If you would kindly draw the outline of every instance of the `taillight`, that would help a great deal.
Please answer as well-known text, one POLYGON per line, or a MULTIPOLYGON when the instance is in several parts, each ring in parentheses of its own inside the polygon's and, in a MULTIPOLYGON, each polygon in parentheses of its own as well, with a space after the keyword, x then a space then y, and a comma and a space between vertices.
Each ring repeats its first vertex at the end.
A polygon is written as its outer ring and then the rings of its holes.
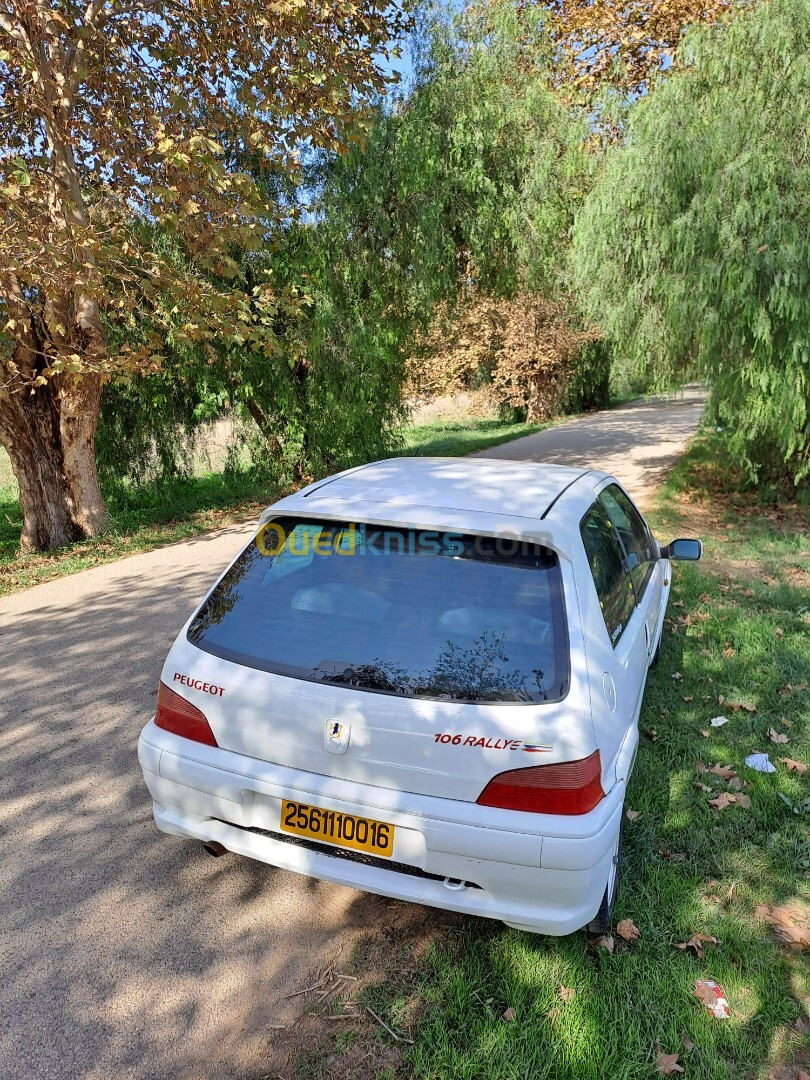
POLYGON ((158 690, 155 719, 156 726, 186 738, 212 746, 218 745, 208 722, 202 711, 166 686, 161 680, 158 690))
POLYGON ((601 758, 598 750, 586 758, 569 762, 542 765, 506 771, 491 779, 477 800, 480 805, 539 813, 570 815, 584 814, 593 809, 604 796, 601 784, 601 758))

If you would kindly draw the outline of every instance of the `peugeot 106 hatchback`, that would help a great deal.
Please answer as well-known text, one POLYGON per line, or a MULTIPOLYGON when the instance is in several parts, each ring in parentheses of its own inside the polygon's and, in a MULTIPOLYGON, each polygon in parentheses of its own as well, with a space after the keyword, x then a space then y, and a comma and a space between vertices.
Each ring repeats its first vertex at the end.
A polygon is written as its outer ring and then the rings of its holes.
POLYGON ((700 541, 679 540, 661 549, 625 491, 613 478, 592 470, 503 461, 408 458, 374 463, 319 481, 264 511, 256 533, 183 627, 162 668, 155 715, 140 734, 139 757, 159 829, 318 878, 397 898, 500 920, 519 929, 557 935, 609 926, 617 889, 622 808, 638 742, 637 724, 648 667, 657 657, 669 591, 671 558, 700 558, 700 541))

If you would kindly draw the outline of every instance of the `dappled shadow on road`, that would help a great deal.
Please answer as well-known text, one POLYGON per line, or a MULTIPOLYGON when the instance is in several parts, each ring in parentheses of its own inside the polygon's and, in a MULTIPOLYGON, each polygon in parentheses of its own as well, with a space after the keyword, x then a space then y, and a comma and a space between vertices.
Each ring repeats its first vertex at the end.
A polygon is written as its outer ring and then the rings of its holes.
POLYGON ((0 1076, 141 1077, 232 1077, 260 1070, 276 1025, 298 1014, 301 1000, 282 1000, 337 952, 339 964, 349 961, 353 931, 382 918, 385 902, 233 856, 212 861, 196 842, 165 837, 157 832, 135 754, 139 729, 152 713, 158 674, 174 634, 215 572, 212 568, 166 571, 142 558, 118 563, 113 574, 85 578, 85 590, 75 599, 64 584, 55 582, 26 594, 27 611, 15 596, 0 613, 0 647, 3 659, 0 808, 3 855, 0 883, 2 981, 0 985, 0 1076))
POLYGON ((612 410, 584 416, 557 427, 480 452, 479 456, 488 458, 515 459, 592 468, 613 474, 627 487, 630 493, 643 502, 657 490, 693 435, 702 412, 704 400, 700 393, 693 390, 678 398, 664 403, 654 400, 640 401, 612 410))

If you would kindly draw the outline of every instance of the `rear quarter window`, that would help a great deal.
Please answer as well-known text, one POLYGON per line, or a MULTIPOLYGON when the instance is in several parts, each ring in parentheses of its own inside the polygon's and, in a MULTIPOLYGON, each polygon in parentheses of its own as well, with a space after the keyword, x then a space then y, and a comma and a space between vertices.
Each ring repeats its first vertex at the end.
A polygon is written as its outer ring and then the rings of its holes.
POLYGON ((284 518, 272 523, 273 532, 250 544, 206 600, 188 630, 189 640, 204 650, 242 664, 307 680, 389 694, 465 702, 535 703, 560 700, 568 690, 569 660, 560 568, 556 553, 537 545, 455 533, 429 533, 349 522, 333 523, 284 518))
POLYGON ((635 598, 631 576, 626 566, 622 547, 614 526, 604 507, 600 502, 595 502, 583 518, 579 527, 608 635, 615 647, 635 607, 635 598))

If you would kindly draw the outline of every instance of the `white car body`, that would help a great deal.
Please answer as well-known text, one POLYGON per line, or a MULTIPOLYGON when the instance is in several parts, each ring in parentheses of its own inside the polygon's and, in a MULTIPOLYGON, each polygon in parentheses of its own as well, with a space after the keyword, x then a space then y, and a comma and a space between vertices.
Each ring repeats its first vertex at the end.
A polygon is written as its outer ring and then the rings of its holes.
POLYGON ((614 870, 626 788, 638 745, 638 719, 648 668, 658 646, 669 592, 670 564, 655 551, 643 593, 614 644, 610 640, 579 526, 600 492, 618 482, 593 470, 491 460, 405 458, 360 467, 312 485, 279 501, 262 514, 261 524, 283 516, 457 532, 479 537, 511 537, 550 549, 559 559, 570 662, 569 686, 561 700, 535 703, 452 701, 420 698, 312 681, 240 664, 199 648, 186 637, 196 612, 181 630, 166 659, 160 681, 204 713, 218 745, 205 745, 147 722, 139 740, 139 760, 154 803, 155 821, 162 832, 221 844, 230 851, 280 867, 382 895, 491 918, 528 931, 563 936, 593 921, 614 870), (482 805, 476 801, 496 774, 539 764, 525 749, 542 743, 542 765, 584 760, 599 750, 603 797, 587 813, 553 814, 482 805), (354 856, 335 844, 297 841, 280 830, 281 804, 283 799, 395 826, 390 859, 354 856), (339 731, 338 745, 329 747, 330 731, 339 731))

